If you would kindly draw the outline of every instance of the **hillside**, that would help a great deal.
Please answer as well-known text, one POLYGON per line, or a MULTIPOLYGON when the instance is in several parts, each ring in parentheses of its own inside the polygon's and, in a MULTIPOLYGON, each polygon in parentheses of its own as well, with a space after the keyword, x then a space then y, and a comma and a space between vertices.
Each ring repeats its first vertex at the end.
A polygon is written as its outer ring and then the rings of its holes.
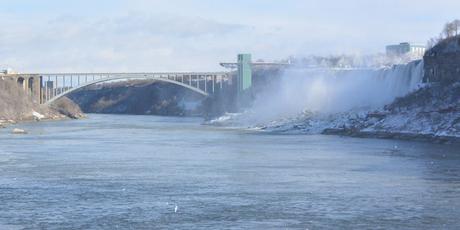
POLYGON ((31 98, 13 81, 7 80, 9 79, 0 78, 0 125, 2 126, 9 123, 14 123, 18 122, 35 120, 39 119, 52 120, 61 119, 69 117, 74 118, 79 118, 84 116, 77 106, 67 99, 65 98, 60 100, 54 106, 50 107, 32 102, 31 98))
POLYGON ((127 114, 140 115, 159 115, 174 116, 199 115, 203 114, 202 101, 204 98, 196 93, 173 84, 158 82, 153 82, 149 80, 134 80, 132 81, 126 81, 107 83, 87 87, 71 94, 69 98, 79 105, 85 113, 127 114))

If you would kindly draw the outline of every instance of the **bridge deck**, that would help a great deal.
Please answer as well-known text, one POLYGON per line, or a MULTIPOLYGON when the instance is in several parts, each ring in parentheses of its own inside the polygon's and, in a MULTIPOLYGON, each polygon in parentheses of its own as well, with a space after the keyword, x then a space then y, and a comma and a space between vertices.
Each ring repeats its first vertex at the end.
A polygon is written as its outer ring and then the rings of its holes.
POLYGON ((195 91, 203 95, 207 96, 210 94, 214 94, 218 89, 222 89, 224 82, 229 80, 228 72, 148 72, 126 73, 121 72, 115 73, 102 72, 98 73, 49 73, 27 74, 21 74, 21 76, 40 76, 42 84, 42 97, 40 101, 43 103, 51 103, 61 97, 81 88, 91 85, 105 82, 125 80, 142 79, 149 79, 172 83, 195 91))

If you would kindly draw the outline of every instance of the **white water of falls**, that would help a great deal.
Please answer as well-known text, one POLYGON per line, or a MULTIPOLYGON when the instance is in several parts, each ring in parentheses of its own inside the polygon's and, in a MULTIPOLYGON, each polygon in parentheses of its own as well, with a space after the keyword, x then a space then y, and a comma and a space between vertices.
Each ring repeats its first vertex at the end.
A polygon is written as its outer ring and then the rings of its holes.
POLYGON ((244 126, 257 126, 284 119, 291 119, 305 112, 326 115, 356 111, 363 112, 381 108, 385 105, 391 103, 395 98, 403 96, 417 89, 421 84, 423 76, 423 61, 418 61, 403 65, 396 65, 391 68, 356 70, 325 70, 293 68, 286 71, 280 81, 263 91, 258 93, 252 107, 241 115, 221 117, 219 121, 233 120, 230 123, 238 123, 244 126))
POLYGON ((401 97, 418 88, 422 80, 423 74, 423 63, 419 61, 410 63, 406 65, 398 65, 391 68, 368 70, 325 70, 291 69, 286 71, 279 84, 262 93, 257 97, 252 110, 262 118, 263 120, 265 116, 268 120, 295 115, 304 111, 323 113, 330 113, 345 112, 351 110, 362 109, 367 110, 379 108, 391 102, 397 97, 401 97))

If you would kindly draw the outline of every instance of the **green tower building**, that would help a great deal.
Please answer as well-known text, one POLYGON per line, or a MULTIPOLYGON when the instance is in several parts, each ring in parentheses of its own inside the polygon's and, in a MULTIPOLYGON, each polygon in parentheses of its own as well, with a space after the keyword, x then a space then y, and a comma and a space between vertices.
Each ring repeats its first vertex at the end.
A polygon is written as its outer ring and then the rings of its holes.
POLYGON ((247 90, 251 88, 252 84, 252 79, 251 58, 251 54, 239 54, 238 57, 238 93, 243 93, 247 90))
POLYGON ((239 108, 248 107, 252 100, 252 67, 251 54, 238 54, 238 61, 237 90, 237 107, 239 108))

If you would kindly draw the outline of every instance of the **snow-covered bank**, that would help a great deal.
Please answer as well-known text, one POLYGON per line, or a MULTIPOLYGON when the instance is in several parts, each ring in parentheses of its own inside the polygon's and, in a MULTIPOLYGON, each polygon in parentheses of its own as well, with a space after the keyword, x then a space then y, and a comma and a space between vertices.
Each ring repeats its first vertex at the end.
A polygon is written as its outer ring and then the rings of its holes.
POLYGON ((329 128, 325 129, 323 133, 330 134, 338 134, 365 137, 394 138, 405 139, 429 140, 443 142, 460 142, 460 82, 448 85, 436 84, 425 87, 404 97, 396 99, 394 102, 377 111, 368 113, 355 119, 351 119, 336 123, 329 128))

